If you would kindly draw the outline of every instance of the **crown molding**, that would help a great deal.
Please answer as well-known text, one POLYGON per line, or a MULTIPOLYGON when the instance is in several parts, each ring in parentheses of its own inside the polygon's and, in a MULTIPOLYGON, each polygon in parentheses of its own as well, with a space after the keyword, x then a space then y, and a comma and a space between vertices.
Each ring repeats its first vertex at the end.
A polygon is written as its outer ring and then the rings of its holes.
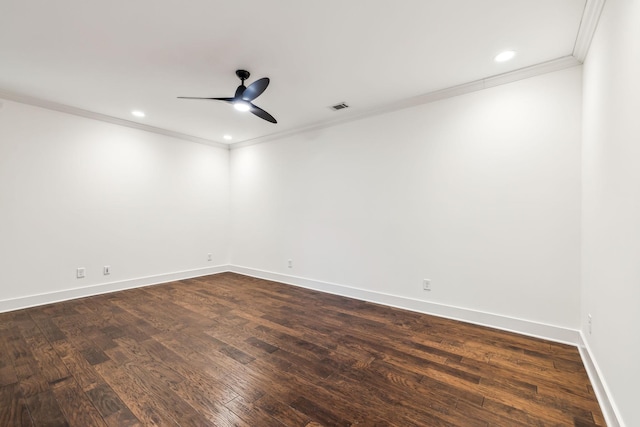
MULTIPOLYGON (((127 120, 87 110, 50 101, 36 98, 16 93, 0 90, 0 98, 21 103, 56 111, 105 122, 158 134, 207 145, 227 150, 229 149, 229 145, 223 143, 157 127, 127 120)), ((0 103, 1 110, 2 103, 0 103)))
POLYGON ((489 88, 540 75, 576 66, 582 64, 573 55, 563 57, 493 76, 413 97, 362 112, 345 115, 340 118, 271 134, 231 144, 228 149, 233 150, 282 138, 306 132, 335 126, 341 124, 413 107, 489 88))
POLYGON ((582 64, 585 60, 594 35, 606 0, 587 0, 584 9, 573 52, 573 56, 582 64))
MULTIPOLYGON (((353 112, 343 115, 339 118, 312 124, 230 144, 219 142, 110 116, 50 101, 35 98, 20 94, 0 90, 0 98, 101 121, 155 133, 219 148, 226 150, 231 150, 284 138, 302 133, 321 129, 429 103, 497 86, 579 65, 581 61, 575 56, 569 55, 512 71, 416 96, 379 107, 360 112, 353 112)), ((604 0, 589 0, 588 3, 595 2, 604 2, 604 0)))

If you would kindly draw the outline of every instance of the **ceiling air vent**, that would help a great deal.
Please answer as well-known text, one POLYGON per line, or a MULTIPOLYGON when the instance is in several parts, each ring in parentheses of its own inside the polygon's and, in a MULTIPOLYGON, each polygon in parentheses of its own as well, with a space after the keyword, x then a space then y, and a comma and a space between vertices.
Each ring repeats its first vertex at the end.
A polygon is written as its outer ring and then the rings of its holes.
POLYGON ((340 110, 345 109, 350 107, 345 103, 344 102, 337 104, 330 107, 329 108, 335 111, 336 111, 340 110))

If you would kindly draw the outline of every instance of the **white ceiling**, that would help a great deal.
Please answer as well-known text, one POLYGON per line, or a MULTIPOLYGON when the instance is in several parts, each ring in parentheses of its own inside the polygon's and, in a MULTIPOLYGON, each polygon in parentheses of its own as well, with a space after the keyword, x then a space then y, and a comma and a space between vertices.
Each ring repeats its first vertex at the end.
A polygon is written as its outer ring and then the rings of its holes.
POLYGON ((254 140, 372 111, 420 95, 541 63, 573 54, 587 0, 334 0, 312 1, 288 0, 191 0, 187 1, 169 0, 0 0, 0 92, 51 102, 221 143, 224 134, 233 134, 233 142, 254 140), (231 97, 239 83, 234 71, 240 67, 253 73, 247 83, 266 76, 272 80, 269 88, 253 102, 276 117, 278 124, 271 124, 252 115, 236 111, 223 102, 182 100, 176 96, 231 97), (494 63, 493 56, 506 49, 518 51, 516 58, 508 63, 494 63), (345 101, 352 108, 337 112, 327 107, 345 101), (140 120, 129 113, 136 108, 148 114, 140 120))

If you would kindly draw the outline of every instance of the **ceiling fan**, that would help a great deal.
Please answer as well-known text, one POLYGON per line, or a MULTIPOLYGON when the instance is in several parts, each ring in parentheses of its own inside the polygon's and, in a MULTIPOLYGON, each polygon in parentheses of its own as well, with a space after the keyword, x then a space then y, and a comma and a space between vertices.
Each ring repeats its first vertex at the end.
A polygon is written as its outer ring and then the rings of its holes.
POLYGON ((265 91, 270 82, 270 78, 262 78, 245 87, 244 81, 248 79, 251 74, 245 70, 237 70, 236 74, 241 80, 241 85, 236 89, 234 97, 220 98, 185 97, 177 97, 183 99, 218 100, 233 104, 236 109, 240 111, 248 111, 261 118, 272 123, 277 123, 276 119, 271 115, 251 102, 265 91))

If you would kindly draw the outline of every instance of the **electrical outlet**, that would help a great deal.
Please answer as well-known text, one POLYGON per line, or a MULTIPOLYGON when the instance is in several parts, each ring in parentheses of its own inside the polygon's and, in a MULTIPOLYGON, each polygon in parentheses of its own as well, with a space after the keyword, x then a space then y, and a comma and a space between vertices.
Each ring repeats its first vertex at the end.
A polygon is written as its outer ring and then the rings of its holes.
POLYGON ((423 290, 427 291, 431 291, 431 280, 429 279, 423 279, 423 290))
POLYGON ((85 276, 85 268, 81 267, 83 268, 77 268, 76 275, 76 276, 78 279, 86 277, 85 276))
POLYGON ((103 267, 103 275, 110 275, 110 267, 111 266, 107 265, 103 267))
POLYGON ((207 255, 207 261, 210 261, 208 262, 212 261, 212 255, 213 254, 209 253, 207 255))
POLYGON ((287 267, 289 268, 293 268, 293 263, 292 259, 289 259, 287 263, 287 267))
POLYGON ((591 336, 592 333, 592 315, 590 314, 588 314, 588 331, 591 336))

